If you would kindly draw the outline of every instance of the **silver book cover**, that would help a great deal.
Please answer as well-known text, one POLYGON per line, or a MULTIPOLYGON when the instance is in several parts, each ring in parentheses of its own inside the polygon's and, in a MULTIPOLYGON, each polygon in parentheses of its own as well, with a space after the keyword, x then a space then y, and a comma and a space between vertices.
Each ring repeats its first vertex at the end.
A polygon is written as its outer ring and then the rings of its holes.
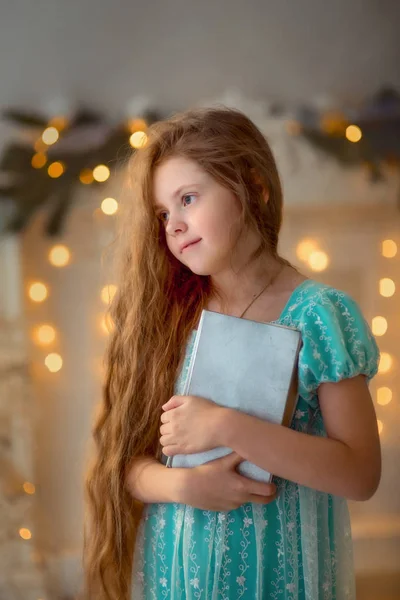
MULTIPOLYGON (((301 335, 298 330, 277 324, 258 322, 209 311, 203 310, 195 339, 183 395, 191 395, 206 398, 222 406, 232 408, 273 423, 290 426, 297 398, 297 368, 298 356, 301 345, 301 335)), ((208 451, 194 454, 169 457, 166 462, 167 467, 194 467, 226 455, 232 451, 230 448, 219 447, 208 451)), ((239 466, 237 470, 240 474, 259 481, 268 482, 272 481, 272 474, 245 460, 239 466)))

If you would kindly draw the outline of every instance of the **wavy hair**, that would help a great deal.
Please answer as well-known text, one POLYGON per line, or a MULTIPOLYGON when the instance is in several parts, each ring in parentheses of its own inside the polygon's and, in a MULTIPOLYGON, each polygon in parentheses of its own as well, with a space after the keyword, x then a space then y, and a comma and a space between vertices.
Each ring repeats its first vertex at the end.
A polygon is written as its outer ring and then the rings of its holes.
POLYGON ((259 233, 260 245, 254 257, 266 252, 282 263, 289 263, 278 256, 278 238, 282 217, 282 189, 275 161, 267 141, 255 125, 242 112, 222 107, 187 111, 150 126, 146 145, 132 156, 130 168, 131 183, 128 201, 123 209, 118 238, 118 288, 109 310, 113 325, 105 357, 105 374, 100 412, 94 425, 93 434, 96 449, 94 461, 86 480, 87 513, 84 548, 85 598, 92 600, 129 600, 132 565, 136 532, 142 513, 143 505, 129 494, 126 485, 126 474, 133 458, 145 456, 160 459, 159 420, 162 405, 174 394, 174 384, 182 362, 186 343, 210 297, 216 293, 209 277, 195 274, 173 256, 167 248, 164 228, 155 215, 153 196, 153 170, 169 158, 179 156, 194 160, 212 177, 235 194, 242 207, 242 225, 251 227, 259 233), (263 200, 265 189, 269 192, 268 203, 263 200))

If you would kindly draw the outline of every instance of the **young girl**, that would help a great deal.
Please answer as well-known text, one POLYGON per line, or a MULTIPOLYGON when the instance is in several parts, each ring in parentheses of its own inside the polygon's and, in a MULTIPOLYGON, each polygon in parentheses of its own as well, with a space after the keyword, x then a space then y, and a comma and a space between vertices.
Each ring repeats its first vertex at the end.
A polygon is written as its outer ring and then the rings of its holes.
POLYGON ((302 276, 277 253, 282 211, 282 191, 274 158, 263 135, 243 114, 226 108, 187 112, 150 127, 147 145, 133 156, 133 191, 128 212, 122 216, 121 276, 111 312, 115 326, 109 342, 103 406, 94 431, 98 457, 86 483, 91 517, 86 535, 86 569, 87 597, 96 600, 175 600, 354 599, 355 595, 350 525, 346 499, 367 500, 375 493, 380 479, 380 443, 368 382, 377 373, 378 353, 377 345, 356 303, 347 294, 302 276), (300 329, 303 344, 299 359, 298 402, 290 429, 218 405, 204 398, 181 396, 199 317, 203 308, 248 319, 282 324, 300 329), (161 456, 204 451, 220 446, 230 447, 233 454, 193 469, 165 468, 161 456), (258 482, 239 475, 235 468, 246 459, 275 474, 275 485, 258 482))

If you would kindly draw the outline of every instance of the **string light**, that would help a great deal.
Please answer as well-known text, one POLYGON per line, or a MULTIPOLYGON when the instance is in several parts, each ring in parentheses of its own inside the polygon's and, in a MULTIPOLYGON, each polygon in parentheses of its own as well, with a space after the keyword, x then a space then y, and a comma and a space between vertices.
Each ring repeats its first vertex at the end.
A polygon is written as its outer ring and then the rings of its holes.
POLYGON ((393 258, 397 253, 397 249, 398 251, 397 245, 393 240, 387 239, 382 242, 382 255, 386 258, 393 258))
POLYGON ((31 164, 33 168, 38 169, 42 168, 46 163, 47 162, 47 158, 45 154, 40 152, 34 154, 31 161, 31 164))
POLYGON ((79 178, 82 184, 88 185, 92 183, 93 183, 94 179, 93 172, 91 169, 83 169, 80 173, 79 178))
POLYGON ((310 254, 308 259, 308 263, 312 270, 319 272, 325 270, 329 264, 329 260, 328 256, 325 252, 321 251, 315 251, 310 254))
POLYGON ((65 167, 62 162, 57 161, 52 163, 51 163, 48 168, 48 175, 52 178, 57 178, 61 176, 64 172, 65 171, 65 167))
POLYGON ((26 494, 32 495, 35 494, 35 485, 29 482, 25 482, 23 485, 23 488, 26 494))
POLYGON ((101 204, 101 209, 105 215, 112 215, 116 213, 118 209, 118 202, 113 198, 109 197, 109 198, 104 199, 101 204))
POLYGON ((110 304, 117 290, 117 286, 116 286, 112 284, 105 286, 101 291, 101 298, 104 304, 108 305, 109 304, 110 304))
POLYGON ((40 326, 35 330, 34 334, 34 338, 39 344, 44 345, 48 345, 55 341, 56 335, 56 330, 51 326, 46 324, 40 326))
POLYGON ((28 292, 30 299, 36 302, 40 302, 44 301, 47 297, 48 296, 48 292, 47 288, 43 283, 39 282, 34 282, 36 283, 31 284, 29 288, 28 292))
POLYGON ((137 131, 144 131, 147 129, 147 125, 145 121, 142 119, 138 118, 136 119, 132 119, 128 121, 127 127, 131 134, 135 133, 137 131))
POLYGON ((52 145, 57 142, 59 138, 59 134, 58 130, 54 127, 49 127, 44 130, 44 131, 42 135, 42 140, 47 146, 52 145))
POLYGON ((98 182, 103 182, 107 180, 110 176, 110 169, 105 165, 97 165, 93 170, 93 175, 94 179, 98 182))
POLYGON ((52 247, 49 253, 49 259, 50 263, 54 266, 61 267, 66 266, 70 261, 70 252, 66 245, 57 245, 52 247))
POLYGON ((377 400, 378 404, 383 406, 386 405, 391 402, 392 398, 392 391, 390 388, 386 387, 382 387, 377 389, 377 400))
POLYGON ((388 326, 387 321, 384 317, 380 316, 379 316, 372 318, 372 330, 373 334, 377 336, 381 336, 385 334, 388 326))
POLYGON ((54 116, 49 122, 49 127, 54 127, 59 132, 63 130, 67 127, 68 123, 68 119, 66 117, 60 116, 54 116))
POLYGON ((142 131, 135 131, 130 137, 130 143, 133 148, 138 149, 143 148, 146 144, 148 139, 146 133, 142 131))
POLYGON ((385 297, 390 297, 394 295, 396 289, 395 284, 393 280, 389 278, 384 278, 379 281, 379 286, 380 294, 385 297))
POLYGON ((309 238, 306 238, 299 243, 296 250, 297 257, 302 261, 307 262, 310 256, 313 252, 317 250, 317 242, 309 238))
POLYGON ((62 367, 63 362, 61 357, 59 354, 55 353, 49 353, 51 354, 47 355, 44 362, 49 371, 53 373, 58 372, 62 367))
POLYGON ((354 125, 349 125, 346 129, 346 138, 351 142, 355 143, 361 140, 362 136, 362 132, 360 128, 358 126, 354 125))
POLYGON ((379 373, 387 373, 392 367, 393 361, 392 357, 389 353, 383 352, 381 354, 379 365, 379 373))
POLYGON ((19 534, 22 539, 27 540, 31 539, 32 535, 30 530, 26 528, 22 528, 19 530, 19 534))

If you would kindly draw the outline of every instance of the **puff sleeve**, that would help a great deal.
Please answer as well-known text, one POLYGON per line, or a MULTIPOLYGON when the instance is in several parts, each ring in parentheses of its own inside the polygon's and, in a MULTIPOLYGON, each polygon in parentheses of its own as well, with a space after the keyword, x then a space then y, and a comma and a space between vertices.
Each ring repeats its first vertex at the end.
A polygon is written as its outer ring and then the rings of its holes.
POLYGON ((320 384, 326 382, 336 382, 362 374, 366 376, 369 382, 378 371, 379 357, 379 351, 376 341, 357 303, 348 294, 326 286, 321 293, 311 299, 303 308, 298 325, 302 335, 303 344, 299 358, 299 395, 309 402, 316 395, 316 391, 320 384))

